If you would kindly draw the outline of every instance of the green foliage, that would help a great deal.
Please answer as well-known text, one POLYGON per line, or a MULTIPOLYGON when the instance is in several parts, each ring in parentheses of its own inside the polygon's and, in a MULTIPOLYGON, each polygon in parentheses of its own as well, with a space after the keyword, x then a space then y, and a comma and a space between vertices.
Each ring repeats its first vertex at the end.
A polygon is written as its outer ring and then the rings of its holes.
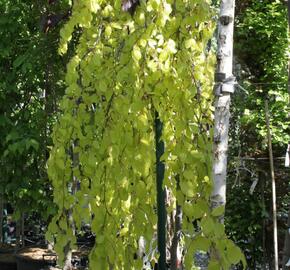
MULTIPOLYGON (((48 9, 46 1, 39 1, 35 2, 13 0, 9 1, 1 1, 0 6, 1 17, 0 22, 0 37, 1 41, 0 48, 0 132, 1 139, 0 146, 0 166, 1 196, 5 196, 14 209, 22 212, 39 211, 46 218, 55 211, 52 202, 51 190, 47 176, 45 166, 48 147, 51 143, 49 136, 54 119, 53 113, 56 109, 57 97, 63 90, 63 83, 60 78, 62 73, 64 59, 56 55, 57 47, 58 32, 42 33, 40 29, 40 21, 45 18, 48 9)), ((60 6, 54 6, 55 10, 60 9, 60 6)))
MULTIPOLYGON (((271 129, 273 136, 273 143, 283 147, 289 140, 289 121, 287 113, 288 111, 287 107, 289 102, 287 82, 288 78, 287 62, 288 60, 288 38, 287 33, 288 27, 286 7, 282 1, 253 1, 251 5, 240 14, 237 18, 237 22, 235 44, 235 50, 238 61, 241 64, 244 71, 242 77, 244 86, 249 92, 249 96, 239 97, 236 104, 239 109, 242 113, 240 120, 243 128, 248 135, 246 144, 249 150, 254 150, 260 147, 256 144, 261 142, 266 136, 266 131, 264 107, 264 100, 267 96, 270 100, 270 110, 272 122, 271 129), (258 140, 255 138, 259 136, 258 140), (250 138, 253 137, 254 141, 250 138)), ((267 143, 263 140, 263 151, 267 143)))
MULTIPOLYGON (((268 96, 269 101, 274 157, 284 156, 286 147, 289 140, 289 120, 288 116, 289 108, 287 61, 289 52, 287 30, 288 32, 287 12, 285 4, 281 1, 241 1, 237 2, 236 15, 235 50, 237 67, 236 71, 239 83, 247 90, 248 94, 238 89, 233 99, 229 159, 229 171, 227 185, 226 227, 229 235, 242 249, 246 255, 249 269, 265 269, 264 262, 268 263, 273 255, 272 246, 272 229, 268 229, 272 223, 271 210, 271 187, 269 174, 268 147, 266 134, 265 111, 265 100, 268 96), (257 177, 262 173, 252 196, 249 192, 257 177), (262 158, 266 160, 248 160, 248 158, 262 158), (266 239, 266 244, 263 244, 263 229, 266 239), (264 189, 261 183, 265 178, 264 189), (262 203, 264 197, 265 205, 262 203)), ((289 189, 289 184, 287 172, 283 166, 283 161, 275 158, 275 167, 277 190, 278 224, 280 229, 283 222, 280 214, 284 212, 283 205, 289 205, 289 199, 285 196, 289 189)))
POLYGON ((137 240, 142 234, 149 242, 156 230, 156 215, 154 209, 156 205, 155 168, 154 118, 157 111, 164 126, 162 139, 166 149, 163 156, 166 166, 165 185, 171 190, 173 198, 168 208, 173 209, 176 201, 184 208, 183 232, 191 237, 185 237, 185 246, 188 252, 185 257, 186 269, 191 269, 195 241, 202 250, 216 250, 220 259, 217 264, 220 268, 229 269, 231 265, 245 259, 225 236, 224 231, 217 218, 224 210, 219 208, 212 215, 209 204, 209 198, 211 190, 211 131, 208 127, 212 125, 212 84, 214 57, 207 49, 207 44, 212 35, 214 27, 212 20, 213 13, 207 1, 176 1, 158 0, 142 1, 133 16, 121 10, 121 1, 108 1, 89 0, 74 2, 72 17, 62 30, 59 52, 64 54, 76 28, 81 27, 82 31, 75 54, 68 64, 66 77, 67 89, 61 105, 62 112, 53 135, 54 146, 49 160, 48 173, 54 187, 54 200, 60 209, 50 226, 48 238, 56 237, 56 249, 59 254, 61 262, 64 257, 64 247, 74 245, 74 227, 80 229, 82 222, 91 222, 92 230, 96 235, 96 243, 90 255, 90 269, 109 269, 109 265, 114 265, 115 269, 135 269, 141 262, 132 258, 137 249, 137 240), (201 231, 195 233, 192 220, 197 220, 201 231), (179 176, 179 190, 175 180, 179 176), (75 189, 76 184, 81 188, 75 189))
POLYGON ((242 186, 233 188, 228 190, 229 198, 227 203, 226 220, 227 231, 229 236, 240 246, 245 253, 247 258, 248 266, 252 269, 256 269, 256 265, 262 262, 263 251, 262 234, 262 221, 268 213, 263 212, 263 207, 261 203, 262 197, 260 193, 255 192, 255 196, 249 194, 249 184, 244 183, 242 186), (232 198, 236 198, 234 197, 243 198, 237 201, 232 198))

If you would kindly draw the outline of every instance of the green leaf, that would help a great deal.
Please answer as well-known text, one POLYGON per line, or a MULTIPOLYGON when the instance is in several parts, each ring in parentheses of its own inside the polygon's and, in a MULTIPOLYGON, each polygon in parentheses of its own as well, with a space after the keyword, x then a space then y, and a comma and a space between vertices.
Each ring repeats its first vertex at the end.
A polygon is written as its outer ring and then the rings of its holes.
POLYGON ((212 214, 211 212, 212 216, 213 216, 217 217, 223 215, 225 211, 225 207, 226 206, 223 205, 219 206, 213 209, 212 214))
POLYGON ((208 251, 209 248, 211 244, 211 241, 207 238, 203 236, 197 236, 197 237, 193 239, 193 241, 192 246, 193 244, 196 250, 208 251))
POLYGON ((141 51, 139 47, 136 45, 135 45, 133 49, 132 55, 134 60, 138 62, 142 57, 141 51))
POLYGON ((37 151, 39 148, 39 143, 34 139, 30 139, 26 141, 26 149, 29 149, 31 147, 35 150, 37 151))
POLYGON ((195 193, 195 189, 194 184, 190 181, 181 181, 180 186, 181 190, 186 196, 190 197, 194 197, 195 193))
POLYGON ((208 269, 209 270, 220 270, 220 265, 216 260, 212 260, 209 262, 208 269))
POLYGON ((196 47, 196 41, 195 40, 191 38, 192 39, 189 39, 185 41, 185 48, 188 49, 190 48, 193 49, 196 47))
POLYGON ((232 264, 236 264, 240 262, 243 258, 243 255, 239 247, 238 247, 232 243, 230 241, 230 243, 227 247, 227 255, 228 259, 232 264))
POLYGON ((13 67, 16 68, 23 64, 23 62, 27 59, 27 55, 25 54, 23 55, 21 55, 15 59, 13 63, 13 67))
POLYGON ((203 217, 201 221, 201 225, 203 233, 207 236, 209 236, 213 234, 215 229, 215 224, 212 218, 205 216, 207 217, 203 217))

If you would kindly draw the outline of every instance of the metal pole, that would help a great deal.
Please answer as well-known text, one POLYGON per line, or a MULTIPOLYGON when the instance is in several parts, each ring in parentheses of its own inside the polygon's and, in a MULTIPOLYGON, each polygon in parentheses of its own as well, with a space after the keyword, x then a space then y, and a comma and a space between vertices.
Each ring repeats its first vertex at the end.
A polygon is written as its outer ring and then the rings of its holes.
POLYGON ((277 220, 276 199, 276 187, 274 171, 273 153, 272 148, 271 133, 270 129, 269 110, 268 105, 268 101, 266 98, 265 105, 265 111, 267 130, 268 143, 269 155, 270 165, 272 184, 272 194, 273 214, 273 220, 274 246, 275 270, 279 270, 278 263, 278 247, 277 226, 277 220))
POLYGON ((157 198, 157 210, 158 222, 157 226, 158 248, 159 253, 158 266, 158 270, 166 270, 166 220, 167 214, 166 216, 165 197, 165 190, 163 186, 164 175, 165 171, 165 167, 164 162, 160 160, 164 152, 164 143, 161 138, 162 134, 163 125, 159 118, 158 111, 155 114, 155 125, 156 147, 156 176, 157 198))

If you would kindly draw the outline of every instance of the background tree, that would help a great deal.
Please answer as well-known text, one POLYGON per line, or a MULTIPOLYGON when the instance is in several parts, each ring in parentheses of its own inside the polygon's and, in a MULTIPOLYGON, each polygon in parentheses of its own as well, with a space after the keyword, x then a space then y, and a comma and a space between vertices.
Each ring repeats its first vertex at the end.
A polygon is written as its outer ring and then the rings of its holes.
POLYGON ((239 82, 248 93, 240 90, 235 97, 233 108, 233 119, 231 130, 230 170, 228 185, 229 193, 226 218, 228 232, 243 249, 247 255, 248 262, 250 269, 265 269, 266 265, 272 265, 272 244, 271 189, 267 146, 264 101, 266 97, 270 99, 269 103, 271 118, 271 125, 277 185, 279 244, 280 255, 283 248, 282 232, 285 227, 285 219, 289 202, 289 173, 284 167, 284 161, 279 158, 284 156, 289 137, 288 99, 287 82, 288 78, 287 70, 288 52, 287 29, 287 12, 286 7, 282 1, 256 1, 237 1, 235 43, 235 55, 236 73, 239 82))
POLYGON ((54 27, 43 31, 43 24, 47 22, 49 15, 65 11, 68 7, 66 3, 49 5, 46 1, 24 1, 12 0, 0 2, 0 9, 1 14, 0 23, 0 37, 2 41, 0 47, 0 130, 1 137, 0 148, 0 166, 1 196, 13 206, 15 217, 23 213, 36 212, 46 220, 55 210, 52 201, 50 184, 49 184, 45 167, 49 149, 52 143, 50 137, 51 127, 56 117, 58 98, 62 95, 64 87, 62 78, 66 60, 57 56, 58 38, 58 29, 54 27))

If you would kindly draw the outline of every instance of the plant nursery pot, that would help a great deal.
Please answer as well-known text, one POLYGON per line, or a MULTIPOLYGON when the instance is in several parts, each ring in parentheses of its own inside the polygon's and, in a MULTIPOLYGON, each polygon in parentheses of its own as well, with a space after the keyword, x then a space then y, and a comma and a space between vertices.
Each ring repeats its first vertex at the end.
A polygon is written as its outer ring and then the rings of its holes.
POLYGON ((54 253, 47 249, 38 247, 27 247, 29 248, 24 248, 19 251, 16 255, 17 266, 17 270, 41 270, 47 268, 48 265, 52 265, 56 263, 55 262, 56 257, 54 253))
POLYGON ((17 270, 17 264, 14 252, 12 253, 5 253, 2 251, 1 250, 0 257, 0 269, 3 270, 17 270))

